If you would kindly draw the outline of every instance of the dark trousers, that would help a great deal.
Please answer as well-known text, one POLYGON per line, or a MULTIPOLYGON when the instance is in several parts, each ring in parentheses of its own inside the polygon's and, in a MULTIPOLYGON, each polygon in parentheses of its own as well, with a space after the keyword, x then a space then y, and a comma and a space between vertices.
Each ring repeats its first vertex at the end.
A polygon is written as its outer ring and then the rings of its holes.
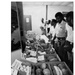
POLYGON ((64 61, 68 66, 73 73, 73 58, 72 52, 73 44, 70 44, 70 42, 66 41, 65 38, 58 38, 58 42, 59 43, 55 44, 56 51, 62 61, 64 61), (68 51, 71 55, 72 56, 68 56, 68 51), (70 60, 71 58, 72 60, 70 60), (65 48, 65 46, 66 46, 66 47, 65 48))
POLYGON ((58 41, 59 42, 55 43, 54 48, 55 46, 55 49, 61 60, 66 62, 68 58, 67 53, 68 52, 64 50, 65 38, 66 37, 57 37, 58 41))
POLYGON ((68 61, 66 62, 68 66, 71 70, 73 73, 73 52, 72 51, 73 47, 73 43, 68 42, 70 41, 65 41, 64 50, 67 51, 68 57, 68 61))

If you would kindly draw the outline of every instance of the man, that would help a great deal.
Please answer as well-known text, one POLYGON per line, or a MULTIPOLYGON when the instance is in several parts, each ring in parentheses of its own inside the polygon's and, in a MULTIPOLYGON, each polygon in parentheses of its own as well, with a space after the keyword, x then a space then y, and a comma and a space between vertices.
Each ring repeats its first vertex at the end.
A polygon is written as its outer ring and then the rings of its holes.
POLYGON ((55 37, 55 27, 56 27, 57 21, 55 19, 52 19, 52 21, 51 21, 50 33, 52 35, 51 42, 53 44, 54 47, 54 44, 55 43, 54 40, 56 37, 55 37), (54 38, 55 37, 55 38, 54 38))
POLYGON ((46 44, 47 42, 48 44, 48 40, 49 40, 46 35, 45 30, 43 27, 40 27, 40 28, 42 32, 42 34, 40 36, 40 40, 44 40, 46 44))
POLYGON ((51 24, 50 32, 52 35, 52 41, 55 35, 55 29, 57 22, 55 19, 52 19, 51 24))
POLYGON ((59 12, 55 14, 55 17, 57 21, 56 30, 56 37, 59 39, 65 39, 66 37, 66 22, 65 22, 63 14, 60 12, 59 12))
POLYGON ((71 43, 73 43, 73 28, 74 30, 73 25, 73 12, 72 11, 68 13, 67 12, 66 19, 67 25, 66 26, 67 32, 67 36, 66 40, 71 43))
POLYGON ((67 34, 66 43, 65 41, 64 49, 67 50, 68 56, 68 62, 67 63, 70 68, 72 71, 73 73, 73 28, 74 30, 73 25, 73 11, 69 11, 71 12, 68 12, 66 16, 66 20, 67 24, 66 23, 67 34))
POLYGON ((51 23, 50 25, 51 21, 49 20, 48 19, 46 26, 46 34, 47 36, 50 35, 50 31, 51 23))
POLYGON ((43 17, 41 22, 44 23, 44 26, 41 26, 40 28, 42 33, 41 34, 39 37, 39 39, 45 41, 45 43, 48 43, 48 39, 49 40, 46 35, 46 32, 44 20, 43 17))
POLYGON ((62 61, 67 61, 67 53, 68 52, 64 51, 63 46, 64 45, 67 33, 66 32, 66 22, 65 22, 63 14, 61 12, 57 12, 55 15, 55 16, 57 23, 55 29, 55 34, 56 40, 55 38, 56 47, 56 51, 59 56, 60 57, 62 61), (66 57, 66 58, 65 59, 65 57, 66 57))

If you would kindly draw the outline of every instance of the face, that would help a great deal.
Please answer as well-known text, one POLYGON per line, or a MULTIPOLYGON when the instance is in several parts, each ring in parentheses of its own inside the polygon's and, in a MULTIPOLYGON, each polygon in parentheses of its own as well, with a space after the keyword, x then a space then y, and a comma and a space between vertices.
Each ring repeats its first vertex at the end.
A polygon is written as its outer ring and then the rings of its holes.
POLYGON ((56 19, 58 23, 61 23, 62 19, 60 16, 57 16, 56 19))
POLYGON ((57 24, 55 22, 51 22, 51 25, 54 26, 57 24))

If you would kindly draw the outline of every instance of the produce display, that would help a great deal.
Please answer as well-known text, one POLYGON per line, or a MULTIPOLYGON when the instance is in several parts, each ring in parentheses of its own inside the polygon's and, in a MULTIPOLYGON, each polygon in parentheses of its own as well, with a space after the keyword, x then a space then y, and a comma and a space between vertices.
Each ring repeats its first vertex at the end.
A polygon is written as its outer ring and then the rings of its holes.
POLYGON ((16 59, 12 65, 11 68, 11 75, 31 75, 31 69, 32 71, 30 64, 31 63, 27 63, 29 62, 24 63, 16 59))
POLYGON ((35 74, 33 75, 52 75, 52 72, 47 63, 41 63, 39 64, 38 64, 34 66, 34 70, 35 74))
POLYGON ((31 67, 25 65, 21 65, 18 71, 17 75, 31 75, 31 67))
POLYGON ((53 73, 53 75, 72 75, 72 73, 65 63, 63 62, 52 62, 54 63, 50 63, 51 68, 53 73))
MULTIPOLYGON (((45 41, 43 40, 36 40, 35 38, 31 39, 30 35, 27 35, 27 37, 29 37, 26 43, 26 47, 24 53, 23 52, 24 60, 26 61, 20 61, 22 62, 17 61, 16 60, 15 64, 11 67, 12 74, 10 75, 73 75, 71 71, 65 63, 61 61, 61 60, 57 54, 51 43, 45 43, 45 41), (16 65, 17 62, 19 63, 17 64, 16 65)), ((33 38, 34 33, 32 36, 33 38)))

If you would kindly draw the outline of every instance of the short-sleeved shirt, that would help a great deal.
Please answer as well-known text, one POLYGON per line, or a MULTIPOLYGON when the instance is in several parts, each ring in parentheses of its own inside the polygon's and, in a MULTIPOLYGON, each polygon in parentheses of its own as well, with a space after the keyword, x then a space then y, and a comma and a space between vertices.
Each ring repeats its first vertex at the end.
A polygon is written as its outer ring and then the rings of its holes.
POLYGON ((56 37, 66 37, 66 22, 64 21, 60 22, 62 23, 57 23, 56 27, 55 28, 56 37))
POLYGON ((55 30, 54 26, 51 26, 50 32, 52 35, 53 38, 55 35, 55 30))
POLYGON ((72 43, 73 43, 73 32, 72 27, 71 27, 67 24, 66 24, 67 36, 66 40, 72 43))
POLYGON ((49 39, 44 35, 40 35, 40 39, 41 39, 45 40, 45 44, 46 42, 47 44, 49 39))
POLYGON ((51 24, 47 25, 46 26, 46 34, 49 35, 50 35, 51 25, 51 24))

